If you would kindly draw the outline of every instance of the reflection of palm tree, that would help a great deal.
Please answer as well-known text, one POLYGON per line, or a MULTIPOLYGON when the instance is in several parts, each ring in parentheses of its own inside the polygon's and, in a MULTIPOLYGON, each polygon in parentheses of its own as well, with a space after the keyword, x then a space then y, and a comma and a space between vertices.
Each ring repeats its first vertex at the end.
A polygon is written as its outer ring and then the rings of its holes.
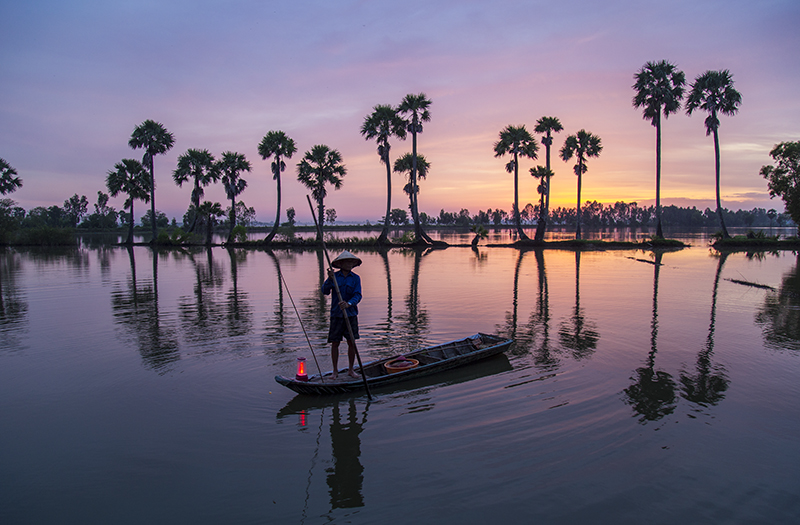
POLYGON ((795 266, 783 276, 781 286, 777 292, 769 292, 765 298, 763 306, 757 314, 755 320, 762 328, 765 345, 776 350, 790 349, 795 350, 800 350, 800 255, 798 255, 795 266))
POLYGON ((227 314, 228 330, 229 336, 233 337, 245 335, 250 332, 252 321, 252 313, 247 300, 247 292, 241 292, 238 288, 238 262, 243 261, 247 258, 248 251, 244 250, 227 249, 231 260, 231 272, 232 288, 228 294, 228 310, 227 314))
POLYGON ((429 322, 427 310, 422 306, 419 294, 419 277, 422 258, 431 251, 428 249, 421 249, 417 248, 412 251, 414 258, 414 262, 408 295, 405 300, 406 310, 405 314, 399 315, 399 321, 404 327, 399 331, 405 335, 402 343, 404 347, 409 349, 418 348, 425 344, 425 336, 429 330, 429 322))
POLYGON ((554 369, 558 364, 558 360, 551 354, 549 329, 551 319, 549 309, 549 291, 545 267, 544 254, 543 249, 537 249, 534 253, 537 261, 538 279, 538 292, 535 312, 532 316, 531 323, 533 333, 541 333, 541 343, 534 353, 534 361, 537 366, 547 370, 554 369))
POLYGON ((624 390, 627 403, 631 405, 636 413, 640 415, 640 422, 658 420, 673 412, 676 406, 675 381, 669 373, 654 368, 657 349, 658 319, 658 286, 661 261, 663 252, 655 252, 655 263, 653 293, 653 303, 651 327, 651 347, 646 364, 647 365, 636 369, 635 382, 629 387, 624 390))
POLYGON ((394 341, 394 333, 393 326, 394 322, 393 315, 393 291, 389 261, 387 248, 383 247, 378 250, 383 262, 386 276, 387 288, 387 306, 386 321, 378 324, 376 328, 379 332, 380 336, 379 340, 375 342, 376 347, 391 348, 394 341))
POLYGON ((333 415, 330 428, 333 466, 325 470, 328 474, 326 481, 329 487, 331 511, 338 508, 352 508, 364 506, 362 491, 364 466, 360 463, 361 448, 360 434, 363 430, 367 420, 368 403, 365 407, 362 420, 358 422, 358 413, 354 398, 350 396, 346 421, 342 422, 338 401, 333 406, 333 415))
POLYGON ((497 329, 499 333, 511 339, 515 340, 515 344, 513 348, 520 351, 528 347, 524 342, 517 340, 518 318, 519 288, 519 278, 522 261, 526 250, 519 250, 514 275, 512 294, 512 303, 510 312, 506 312, 505 319, 505 326, 497 329))
POLYGON ((111 295, 112 310, 116 322, 127 328, 130 336, 136 341, 143 360, 150 369, 159 370, 180 359, 177 337, 173 329, 164 327, 160 317, 158 298, 158 251, 153 249, 153 279, 151 284, 142 286, 137 281, 136 266, 133 247, 127 247, 132 271, 127 291, 113 291, 111 295))
MULTIPOLYGON (((283 278, 279 259, 272 250, 267 250, 266 253, 274 262, 277 277, 278 293, 277 304, 275 308, 275 314, 274 327, 269 323, 265 332, 270 336, 275 335, 282 337, 286 332, 287 320, 284 311, 284 301, 283 278)), ((286 345, 278 344, 278 347, 282 348, 286 345)))
POLYGON ((196 342, 207 342, 219 339, 220 335, 216 325, 223 317, 222 307, 212 292, 223 284, 223 278, 221 267, 214 261, 211 247, 205 250, 208 260, 204 263, 197 260, 192 253, 191 260, 194 265, 195 273, 194 297, 182 297, 179 302, 179 311, 187 338, 196 342))
POLYGON ((595 350, 600 336, 595 325, 592 321, 586 319, 585 314, 580 305, 580 260, 581 252, 576 250, 576 282, 575 303, 572 316, 567 320, 561 322, 559 330, 559 338, 562 346, 571 352, 573 358, 579 360, 591 356, 595 350))
POLYGON ((17 349, 22 347, 17 337, 17 333, 22 332, 24 326, 27 322, 28 304, 24 299, 22 293, 17 285, 17 275, 21 272, 22 264, 19 254, 13 251, 4 251, 0 256, 0 350, 17 349))
POLYGON ((715 405, 724 398, 723 392, 727 389, 729 382, 722 366, 713 365, 711 361, 714 347, 715 320, 718 286, 722 269, 729 254, 721 252, 719 259, 714 281, 712 296, 712 304, 708 337, 704 348, 699 352, 696 363, 696 374, 692 375, 684 371, 679 375, 682 388, 681 396, 691 402, 703 405, 715 405))

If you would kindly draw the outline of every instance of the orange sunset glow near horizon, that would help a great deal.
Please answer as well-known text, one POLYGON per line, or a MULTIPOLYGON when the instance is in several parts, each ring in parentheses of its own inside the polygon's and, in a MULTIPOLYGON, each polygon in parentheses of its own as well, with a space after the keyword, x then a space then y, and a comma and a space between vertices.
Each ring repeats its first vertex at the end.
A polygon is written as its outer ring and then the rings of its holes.
MULTIPOLYGON (((759 167, 773 162, 768 153, 778 142, 800 140, 798 3, 786 0, 763 4, 741 1, 594 2, 575 0, 556 3, 533 1, 357 2, 188 2, 136 3, 36 0, 23 3, 4 2, 0 14, 7 23, 0 44, 0 156, 16 169, 25 186, 9 196, 24 208, 59 205, 76 192, 94 203, 110 169, 123 158, 142 158, 127 146, 133 128, 149 118, 161 123, 176 137, 173 149, 155 158, 156 208, 180 222, 190 202, 191 186, 178 187, 171 178, 178 157, 190 148, 207 149, 218 158, 226 150, 245 154, 254 169, 243 176, 249 185, 239 198, 256 210, 258 221, 274 221, 277 191, 268 163, 258 155, 257 146, 267 132, 280 129, 296 141, 298 150, 282 176, 282 221, 287 207, 295 207, 299 223, 311 221, 305 197, 309 191, 296 180, 296 163, 317 143, 340 151, 347 170, 341 190, 330 188, 324 205, 337 211, 337 222, 379 221, 386 208, 386 174, 373 141, 365 141, 359 132, 363 120, 377 103, 397 105, 407 93, 424 93, 433 102, 417 147, 432 165, 427 179, 420 182, 419 210, 434 216, 441 211, 513 209, 513 176, 504 170, 508 157, 494 158, 493 146, 505 125, 524 125, 531 133, 540 116, 558 117, 565 129, 553 140, 551 207, 576 206, 576 175, 557 155, 567 136, 584 129, 602 138, 603 152, 590 160, 583 180, 582 201, 655 203, 655 129, 632 104, 634 76, 647 61, 669 60, 686 74, 687 86, 704 71, 728 69, 743 100, 736 116, 720 116, 722 206, 729 209, 784 208, 780 199, 771 200, 759 167)), ((688 116, 683 108, 663 122, 661 204, 715 208, 713 139, 706 135, 702 110, 688 116)), ((537 184, 528 169, 546 162, 541 144, 538 159, 520 161, 520 206, 538 203, 537 184)), ((408 208, 404 177, 393 175, 392 208, 408 208)), ((206 188, 205 199, 229 205, 220 183, 206 188)), ((411 139, 391 142, 391 160, 411 150, 411 139)), ((125 199, 121 196, 109 202, 120 211, 125 199)), ((137 202, 137 220, 148 207, 137 202)))

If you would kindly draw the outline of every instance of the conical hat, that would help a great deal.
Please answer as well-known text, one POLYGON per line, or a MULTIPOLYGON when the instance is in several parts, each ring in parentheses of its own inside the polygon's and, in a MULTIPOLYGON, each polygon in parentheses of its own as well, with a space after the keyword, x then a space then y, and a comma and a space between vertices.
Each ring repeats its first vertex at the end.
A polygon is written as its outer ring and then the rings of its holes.
POLYGON ((337 268, 341 268, 340 263, 346 260, 351 260, 355 262, 354 267, 361 265, 362 260, 350 252, 345 250, 339 255, 331 262, 331 266, 337 268))

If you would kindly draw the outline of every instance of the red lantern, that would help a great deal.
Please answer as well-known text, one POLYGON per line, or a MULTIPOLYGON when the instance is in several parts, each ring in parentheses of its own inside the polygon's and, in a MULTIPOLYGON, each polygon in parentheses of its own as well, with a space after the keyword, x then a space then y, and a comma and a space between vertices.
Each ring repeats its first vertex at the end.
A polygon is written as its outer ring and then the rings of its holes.
POLYGON ((296 381, 308 381, 308 376, 305 369, 305 363, 306 357, 298 357, 297 360, 298 363, 297 368, 296 381))

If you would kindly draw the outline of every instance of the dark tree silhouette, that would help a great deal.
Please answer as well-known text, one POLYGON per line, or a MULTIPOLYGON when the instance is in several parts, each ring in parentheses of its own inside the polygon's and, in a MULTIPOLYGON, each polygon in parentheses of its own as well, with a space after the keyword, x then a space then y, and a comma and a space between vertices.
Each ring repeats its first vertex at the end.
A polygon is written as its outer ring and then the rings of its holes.
POLYGON ((150 184, 151 180, 143 165, 139 161, 132 159, 124 159, 115 165, 113 171, 109 171, 107 175, 106 184, 111 196, 115 197, 121 193, 128 195, 123 206, 130 209, 128 238, 125 243, 129 245, 133 243, 134 225, 134 200, 141 200, 147 203, 150 199, 150 184))
POLYGON ((264 160, 274 156, 274 160, 271 164, 271 170, 273 174, 273 178, 277 184, 277 203, 276 218, 273 227, 264 241, 268 243, 271 242, 275 235, 279 226, 280 220, 281 198, 281 182, 280 175, 285 169, 285 165, 284 158, 290 159, 297 150, 294 140, 290 138, 282 131, 270 131, 264 137, 259 145, 258 150, 264 160))
POLYGON ((154 157, 159 154, 163 154, 170 150, 174 144, 174 137, 172 133, 168 132, 162 124, 148 119, 134 129, 129 142, 129 146, 134 149, 144 148, 144 154, 142 164, 149 169, 150 177, 150 197, 152 224, 152 242, 156 242, 157 234, 155 200, 154 157))
POLYGON ((247 186, 247 181, 241 178, 240 174, 243 172, 250 172, 252 168, 250 162, 246 160, 245 155, 228 151, 223 153, 222 157, 217 164, 217 169, 221 174, 221 180, 226 192, 227 197, 231 200, 230 225, 230 230, 227 238, 227 242, 231 242, 234 229, 236 226, 236 197, 242 193, 247 186))
POLYGON ((577 216, 576 239, 581 239, 581 195, 582 175, 587 172, 586 162, 588 157, 597 157, 602 150, 601 139, 598 137, 582 129, 575 135, 571 135, 566 139, 565 143, 560 152, 561 159, 568 162, 574 155, 578 161, 574 168, 574 172, 578 178, 577 187, 577 216))
POLYGON ((659 62, 647 62, 635 76, 635 83, 632 88, 637 91, 633 99, 633 106, 637 108, 643 108, 643 118, 649 121, 656 129, 656 199, 657 237, 663 237, 661 214, 660 186, 661 182, 661 120, 662 112, 665 119, 671 114, 677 113, 680 108, 684 93, 685 75, 675 65, 663 60, 659 62))
POLYGON ((514 174, 514 219, 516 228, 520 239, 527 240, 529 239, 522 229, 520 218, 518 177, 519 157, 524 157, 532 159, 537 159, 538 145, 532 135, 527 130, 524 125, 518 127, 509 125, 500 132, 499 139, 494 145, 495 158, 511 153, 513 157, 511 161, 506 164, 506 172, 514 174))
POLYGON ((708 112, 709 116, 705 119, 706 135, 713 134, 715 150, 716 198, 716 205, 724 238, 729 237, 724 221, 720 193, 720 153, 718 131, 720 122, 718 118, 720 114, 731 116, 736 114, 741 103, 741 94, 733 88, 733 81, 732 76, 728 70, 708 71, 697 77, 692 85, 686 103, 687 114, 691 115, 698 108, 708 112))
POLYGON ((423 132, 422 122, 430 122, 430 114, 429 109, 431 102, 423 92, 416 95, 412 94, 406 95, 397 109, 398 113, 406 119, 408 132, 412 133, 412 169, 411 173, 412 197, 412 218, 414 222, 416 241, 422 243, 434 244, 432 239, 424 232, 420 220, 417 198, 417 174, 418 170, 417 141, 417 135, 423 132))
POLYGON ((191 204, 194 208, 195 213, 193 215, 192 222, 188 230, 189 232, 193 231, 197 223, 198 219, 197 211, 200 207, 200 201, 204 195, 204 187, 219 180, 220 176, 219 168, 213 156, 208 150, 202 150, 190 149, 178 158, 177 168, 173 171, 173 178, 176 184, 180 186, 191 179, 193 180, 193 189, 191 195, 191 204))
POLYGON ((22 181, 17 172, 5 159, 0 158, 0 194, 5 195, 13 192, 22 187, 22 181))
POLYGON ((361 128, 361 134, 368 140, 375 139, 378 145, 377 151, 381 161, 386 166, 387 186, 387 203, 383 229, 378 239, 378 244, 387 243, 390 222, 391 204, 391 176, 392 168, 389 155, 391 147, 388 139, 393 136, 402 139, 406 139, 406 123, 399 115, 396 109, 389 105, 378 105, 373 108, 373 112, 365 118, 361 128))
POLYGON ((546 194, 545 199, 544 206, 540 211, 540 216, 534 240, 543 241, 549 217, 550 199, 550 177, 555 174, 551 171, 550 153, 553 140, 552 133, 557 133, 562 131, 563 127, 558 118, 554 117, 541 117, 537 122, 533 132, 546 135, 541 140, 545 146, 546 152, 546 167, 549 173, 545 181, 546 194))
MULTIPOLYGON (((317 202, 318 224, 322 226, 324 218, 324 199, 327 195, 326 185, 331 184, 336 191, 342 187, 342 178, 347 174, 346 169, 342 162, 342 155, 336 150, 331 150, 327 145, 315 145, 312 149, 306 152, 303 159, 297 164, 298 181, 311 190, 313 198, 317 202)), ((319 231, 316 240, 322 242, 319 231)))

